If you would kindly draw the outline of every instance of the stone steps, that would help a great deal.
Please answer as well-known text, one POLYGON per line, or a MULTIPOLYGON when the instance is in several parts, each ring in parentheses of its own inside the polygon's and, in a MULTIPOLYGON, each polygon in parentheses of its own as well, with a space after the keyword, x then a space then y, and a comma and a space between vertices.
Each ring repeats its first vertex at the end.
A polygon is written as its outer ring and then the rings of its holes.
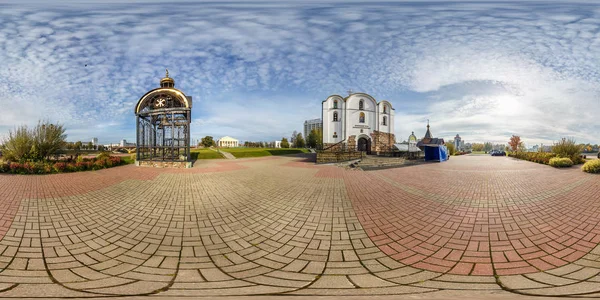
POLYGON ((369 169, 377 169, 390 168, 402 166, 405 164, 405 159, 396 157, 368 157, 363 159, 357 163, 357 167, 358 167, 364 170, 369 169))

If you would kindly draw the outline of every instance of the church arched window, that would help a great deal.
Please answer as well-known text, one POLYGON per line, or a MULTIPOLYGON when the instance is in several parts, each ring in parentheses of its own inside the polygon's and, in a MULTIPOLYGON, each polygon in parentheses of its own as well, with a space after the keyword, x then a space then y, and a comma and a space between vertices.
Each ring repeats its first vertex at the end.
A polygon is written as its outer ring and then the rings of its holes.
POLYGON ((359 123, 365 123, 365 115, 362 111, 359 116, 359 123))
POLYGON ((385 104, 383 107, 383 113, 386 114, 387 112, 387 107, 385 104))
POLYGON ((333 104, 333 108, 336 109, 338 108, 338 101, 336 100, 334 100, 333 104))
POLYGON ((387 117, 385 116, 383 116, 383 125, 386 126, 387 124, 387 117))
POLYGON ((364 108, 364 101, 361 99, 359 102, 359 110, 363 110, 364 108))
POLYGON ((339 113, 335 112, 333 114, 333 120, 334 122, 338 121, 338 114, 339 113))

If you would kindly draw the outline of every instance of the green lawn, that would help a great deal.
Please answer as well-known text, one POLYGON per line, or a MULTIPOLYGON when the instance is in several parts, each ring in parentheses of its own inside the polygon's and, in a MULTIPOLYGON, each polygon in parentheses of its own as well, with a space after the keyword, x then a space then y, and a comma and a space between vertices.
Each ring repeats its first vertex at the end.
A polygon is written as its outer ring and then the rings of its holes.
POLYGON ((135 154, 128 156, 121 156, 121 159, 128 164, 134 164, 135 162, 135 154))
POLYGON ((199 159, 222 159, 223 157, 221 154, 215 151, 208 149, 191 149, 191 156, 192 160, 199 159))
POLYGON ((277 155, 283 155, 305 153, 309 153, 308 149, 288 148, 229 148, 225 148, 220 151, 228 152, 237 158, 255 157, 259 157, 277 155))

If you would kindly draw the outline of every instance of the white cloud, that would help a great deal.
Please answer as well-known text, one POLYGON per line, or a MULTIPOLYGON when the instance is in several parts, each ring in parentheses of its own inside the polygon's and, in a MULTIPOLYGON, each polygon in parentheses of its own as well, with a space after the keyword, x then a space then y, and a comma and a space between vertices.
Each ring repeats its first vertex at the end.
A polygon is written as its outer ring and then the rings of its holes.
POLYGON ((107 3, 92 1, 49 6, 47 2, 38 1, 27 5, 5 4, 0 12, 0 62, 0 81, 1 132, 19 123, 33 124, 41 117, 66 123, 71 138, 86 140, 95 135, 109 142, 135 136, 132 106, 148 90, 156 86, 165 68, 169 68, 177 86, 194 97, 194 134, 235 135, 241 139, 271 140, 301 128, 303 120, 320 116, 320 102, 330 94, 340 94, 349 89, 370 93, 379 99, 389 99, 397 109, 396 133, 401 140, 412 131, 424 133, 424 121, 431 118, 434 131, 445 137, 459 133, 467 140, 505 140, 514 132, 532 140, 555 140, 563 136, 572 136, 583 142, 600 142, 600 124, 596 121, 600 110, 600 52, 593 50, 600 47, 600 12, 593 4, 551 1, 546 3, 486 2, 391 3, 383 4, 353 3, 298 3, 254 2, 226 3, 182 3, 165 9, 163 2, 140 5, 135 2, 107 3), (233 115, 237 122, 227 123, 233 115))

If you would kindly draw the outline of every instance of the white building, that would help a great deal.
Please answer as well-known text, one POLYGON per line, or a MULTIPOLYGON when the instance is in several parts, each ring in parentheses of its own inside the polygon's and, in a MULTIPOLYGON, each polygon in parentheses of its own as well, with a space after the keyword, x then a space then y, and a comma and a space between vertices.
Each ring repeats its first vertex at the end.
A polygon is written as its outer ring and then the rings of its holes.
POLYGON ((322 128, 322 119, 313 119, 311 120, 306 120, 304 123, 304 138, 305 140, 313 129, 317 129, 317 130, 322 128))
POLYGON ((137 145, 134 143, 129 143, 124 139, 123 138, 117 146, 124 147, 134 147, 137 145))
POLYGON ((226 136, 221 138, 217 141, 218 148, 219 147, 226 148, 234 147, 238 147, 239 146, 239 142, 238 140, 228 136, 226 136))
POLYGON ((349 149, 355 150, 366 151, 367 153, 385 151, 392 148, 395 142, 394 127, 394 118, 395 112, 390 102, 383 100, 378 102, 371 96, 364 93, 352 93, 345 98, 338 95, 332 95, 322 102, 323 130, 323 143, 325 149, 332 149, 342 145, 349 149))
POLYGON ((91 141, 94 147, 97 147, 98 145, 98 138, 95 137, 91 139, 93 140, 91 141))
POLYGON ((275 141, 273 142, 274 148, 281 148, 281 141, 279 140, 280 141, 275 141))

